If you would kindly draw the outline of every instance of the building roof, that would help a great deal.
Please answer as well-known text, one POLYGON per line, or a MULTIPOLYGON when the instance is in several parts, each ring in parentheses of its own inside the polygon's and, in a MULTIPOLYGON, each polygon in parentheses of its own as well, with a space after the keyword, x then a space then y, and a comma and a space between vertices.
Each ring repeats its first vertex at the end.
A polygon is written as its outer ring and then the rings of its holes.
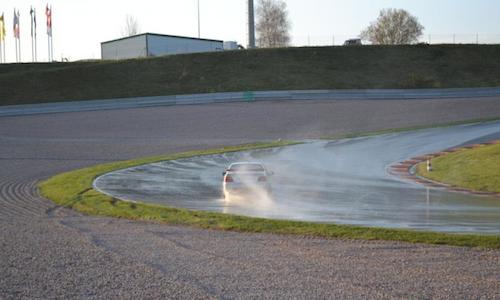
POLYGON ((220 40, 209 39, 199 38, 190 37, 171 35, 159 34, 155 33, 151 33, 147 32, 149 33, 143 33, 131 36, 129 36, 112 40, 101 42, 101 44, 104 44, 113 42, 141 36, 145 36, 149 35, 154 36, 165 37, 178 38, 194 40, 207 41, 214 42, 218 42, 222 43, 224 41, 220 40))

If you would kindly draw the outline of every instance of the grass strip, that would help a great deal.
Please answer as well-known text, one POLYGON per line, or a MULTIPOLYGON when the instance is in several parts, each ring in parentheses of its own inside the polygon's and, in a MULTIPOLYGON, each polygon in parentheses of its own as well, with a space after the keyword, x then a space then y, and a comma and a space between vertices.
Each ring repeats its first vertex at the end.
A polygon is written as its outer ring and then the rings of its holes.
POLYGON ((291 234, 315 237, 353 239, 403 241, 406 242, 500 249, 500 237, 496 236, 452 234, 406 230, 317 223, 256 218, 210 212, 198 211, 141 203, 123 201, 98 192, 92 189, 93 180, 98 176, 111 171, 154 162, 179 159, 196 156, 291 145, 296 143, 283 141, 282 142, 262 143, 229 147, 211 150, 187 152, 98 165, 57 175, 43 182, 39 185, 42 195, 61 206, 68 207, 87 214, 139 220, 153 221, 167 224, 191 226, 208 229, 258 233, 291 234))
POLYGON ((417 174, 423 177, 436 181, 481 192, 491 192, 500 193, 500 144, 482 145, 476 148, 468 149, 463 149, 431 159, 433 169, 431 172, 427 172, 426 163, 420 163, 417 167, 417 174))

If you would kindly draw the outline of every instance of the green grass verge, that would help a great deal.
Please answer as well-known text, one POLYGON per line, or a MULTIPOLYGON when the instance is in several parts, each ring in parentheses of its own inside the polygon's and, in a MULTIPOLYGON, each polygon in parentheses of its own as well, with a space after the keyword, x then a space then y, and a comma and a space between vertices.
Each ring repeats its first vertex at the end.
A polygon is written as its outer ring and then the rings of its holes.
POLYGON ((273 90, 319 89, 418 88, 500 87, 500 45, 432 45, 428 46, 408 45, 401 46, 325 47, 314 47, 246 50, 166 56, 153 58, 116 61, 104 61, 57 63, 0 64, 0 105, 6 105, 76 100, 218 92, 273 90))
POLYGON ((42 195, 60 205, 88 214, 140 220, 145 220, 178 225, 184 225, 210 229, 260 233, 291 234, 330 238, 404 241, 415 243, 424 243, 500 249, 500 237, 494 236, 470 235, 461 235, 378 228, 291 221, 263 219, 209 212, 195 211, 141 203, 122 201, 100 193, 92 189, 92 182, 99 175, 115 170, 153 162, 219 153, 289 145, 294 143, 286 142, 274 142, 230 147, 212 150, 187 152, 173 155, 151 157, 128 161, 104 164, 60 174, 53 177, 43 182, 39 185, 42 195))
POLYGON ((431 160, 433 170, 427 173, 426 163, 422 163, 417 166, 417 174, 424 177, 440 182, 481 192, 493 192, 500 193, 500 144, 493 145, 483 145, 477 148, 469 149, 464 149, 437 157, 431 160))

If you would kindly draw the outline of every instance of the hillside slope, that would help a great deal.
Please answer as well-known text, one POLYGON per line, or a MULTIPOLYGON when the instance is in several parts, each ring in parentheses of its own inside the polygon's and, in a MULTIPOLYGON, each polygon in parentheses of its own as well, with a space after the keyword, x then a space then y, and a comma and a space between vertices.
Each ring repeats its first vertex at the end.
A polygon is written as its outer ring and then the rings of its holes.
POLYGON ((500 86, 500 45, 434 45, 430 46, 387 46, 331 47, 268 49, 181 55, 119 61, 106 61, 65 63, 11 64, 0 65, 0 105, 124 97, 251 90, 314 89, 401 88, 487 87, 500 86))

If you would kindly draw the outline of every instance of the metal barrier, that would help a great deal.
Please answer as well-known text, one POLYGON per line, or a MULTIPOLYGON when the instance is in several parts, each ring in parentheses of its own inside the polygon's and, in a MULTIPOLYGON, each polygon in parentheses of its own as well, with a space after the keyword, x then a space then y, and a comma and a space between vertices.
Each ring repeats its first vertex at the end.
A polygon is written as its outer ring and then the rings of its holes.
POLYGON ((255 91, 216 93, 181 95, 123 98, 100 100, 92 100, 19 105, 0 106, 0 116, 11 116, 53 113, 86 111, 133 108, 182 105, 241 102, 274 101, 308 101, 335 100, 339 101, 358 100, 404 100, 462 98, 463 99, 500 96, 500 88, 455 88, 453 89, 377 89, 355 90, 302 90, 280 91, 255 91))

